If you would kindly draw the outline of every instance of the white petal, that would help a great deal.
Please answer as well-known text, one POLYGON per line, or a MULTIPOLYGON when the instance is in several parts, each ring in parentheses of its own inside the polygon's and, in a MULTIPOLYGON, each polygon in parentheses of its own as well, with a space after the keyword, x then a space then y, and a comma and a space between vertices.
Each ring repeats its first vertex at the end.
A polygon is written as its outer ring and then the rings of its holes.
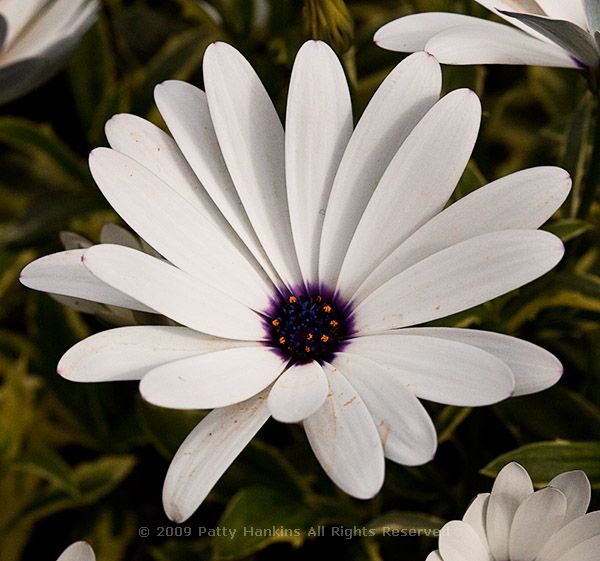
POLYGON ((516 289, 546 273, 558 263, 564 254, 564 247, 557 237, 547 232, 526 230, 508 230, 486 234, 467 240, 437 253, 414 265, 396 276, 372 293, 355 308, 355 328, 358 333, 366 333, 414 325, 447 316, 473 307, 516 289))
POLYGON ((132 228, 157 251, 173 264, 210 285, 218 288, 255 309, 262 309, 268 306, 270 293, 268 281, 257 272, 232 242, 212 221, 208 220, 193 206, 154 174, 129 157, 113 150, 100 148, 93 151, 90 157, 90 168, 96 182, 111 205, 132 228))
POLYGON ((358 302, 395 275, 423 259, 441 250, 468 239, 489 232, 510 229, 536 229, 548 220, 562 204, 568 195, 571 185, 571 178, 566 171, 556 167, 538 167, 517 172, 492 182, 469 194, 447 208, 427 222, 405 241, 371 273, 354 295, 353 299, 358 302))
MULTIPOLYGON (((564 522, 564 526, 576 518, 583 516, 586 513, 590 503, 591 497, 591 487, 590 482, 584 471, 577 470, 560 474, 554 478, 549 482, 548 486, 556 488, 563 492, 567 499, 567 509, 564 522)), ((597 530, 600 532, 600 525, 597 530)))
POLYGON ((79 234, 69 231, 60 231, 59 236, 60 240, 65 250, 82 249, 88 248, 94 245, 90 240, 79 234))
POLYGON ((173 458, 166 476, 163 491, 163 503, 166 514, 172 521, 180 523, 188 519, 203 501, 221 476, 269 418, 269 413, 266 401, 266 392, 243 403, 214 410, 206 416, 184 441, 173 458))
POLYGON ((62 357, 57 368, 59 374, 69 380, 79 382, 97 382, 123 380, 138 380, 155 367, 184 358, 233 347, 242 344, 231 340, 212 337, 183 327, 167 326, 129 326, 107 330, 93 335, 81 341, 69 349, 62 357))
POLYGON ((352 339, 349 348, 350 352, 369 358, 383 367, 402 382, 420 398, 447 404, 463 406, 472 406, 485 405, 498 402, 510 396, 514 387, 514 380, 511 370, 506 364, 490 354, 472 346, 436 338, 420 337, 415 335, 403 336, 401 330, 384 334, 363 336, 352 339))
POLYGON ((220 42, 211 44, 205 51, 203 66, 205 83, 210 112, 225 162, 251 223, 276 270, 289 286, 300 282, 300 273, 291 233, 285 184, 284 139, 283 128, 276 111, 262 83, 250 65, 239 52, 229 45, 220 42))
POLYGON ((96 559, 94 552, 90 545, 83 541, 79 541, 72 544, 60 555, 57 561, 95 561, 96 559))
POLYGON ((600 511, 594 511, 578 518, 572 521, 553 535, 546 543, 538 556, 537 561, 557 561, 577 547, 580 544, 600 535, 600 511))
POLYGON ((515 513, 522 502, 534 492, 531 480, 526 470, 517 463, 513 462, 503 468, 497 476, 493 486, 488 505, 486 521, 486 527, 490 551, 495 559, 509 559, 509 534, 515 513))
MULTIPOLYGON (((70 45, 64 50, 69 51, 74 48, 79 39, 94 22, 99 5, 96 0, 55 0, 46 4, 43 9, 35 8, 36 12, 35 17, 23 13, 27 19, 20 21, 18 25, 12 25, 15 20, 12 15, 7 18, 9 23, 9 35, 8 40, 10 44, 3 54, 2 59, 3 64, 41 55, 42 59, 46 58, 46 66, 51 60, 50 52, 62 42, 70 45), (12 36, 13 31, 16 35, 12 36)), ((22 13, 24 6, 24 2, 19 0, 16 10, 22 13)), ((66 58, 66 52, 59 57, 66 58)), ((33 3, 37 4, 38 0, 33 3)))
POLYGON ((541 347, 515 337, 497 333, 478 330, 459 328, 410 328, 401 330, 404 335, 412 334, 440 338, 463 343, 479 348, 501 360, 509 366, 515 378, 514 396, 536 393, 552 386, 560 379, 563 371, 562 365, 556 357, 541 347))
POLYGON ((487 543, 486 522, 487 511, 489 502, 490 493, 481 493, 475 498, 468 508, 463 517, 463 521, 470 525, 475 531, 483 543, 487 543))
POLYGON ((444 561, 493 561, 485 545, 470 525, 462 521, 454 520, 447 523, 440 532, 439 543, 439 551, 444 561))
POLYGON ((22 32, 25 27, 33 21, 42 9, 47 0, 30 0, 26 2, 22 0, 1 0, 0 5, 1 15, 6 19, 8 24, 6 38, 6 46, 10 43, 22 32))
POLYGON ((544 11, 550 18, 570 21, 583 29, 587 29, 587 21, 583 3, 581 0, 576 0, 569 2, 565 2, 565 0, 537 0, 537 2, 544 11))
POLYGON ((138 251, 121 246, 104 244, 95 246, 85 251, 84 264, 94 276, 116 289, 134 297, 151 308, 181 324, 201 332, 233 339, 250 340, 261 340, 264 335, 259 316, 242 304, 232 299, 227 295, 165 262, 138 251))
POLYGON ((329 389, 327 378, 322 368, 318 363, 314 361, 303 365, 294 365, 281 375, 274 385, 269 394, 268 403, 272 417, 281 422, 293 423, 301 421, 310 416, 322 406, 327 396, 329 389))
POLYGON ((400 379, 374 362, 359 355, 351 353, 352 346, 349 352, 338 353, 333 363, 343 374, 357 391, 372 416, 380 435, 383 444, 385 456, 395 462, 405 465, 421 465, 431 460, 437 447, 437 437, 434 425, 426 410, 415 396, 400 379))
POLYGON ((566 496, 559 490, 551 487, 547 487, 528 496, 521 504, 516 511, 510 531, 509 544, 510 559, 522 561, 534 561, 540 550, 546 542, 561 526, 564 520, 567 504, 566 496))
POLYGON ((105 125, 106 136, 112 148, 117 151, 130 157, 149 170, 172 189, 177 192, 207 218, 217 222, 213 217, 217 212, 208 196, 173 139, 152 123, 134 115, 126 114, 119 114, 112 117, 105 125))
POLYGON ((552 67, 579 68, 578 63, 567 52, 556 45, 531 36, 521 31, 502 24, 496 24, 496 28, 476 28, 470 25, 451 28, 436 35, 426 44, 426 50, 435 56, 440 62, 448 64, 501 64, 534 65, 552 67))
POLYGON ((323 365, 329 383, 330 391, 324 404, 318 411, 304 421, 304 426, 310 444, 317 458, 324 470, 337 486, 355 498, 370 499, 380 490, 384 479, 384 456, 381 440, 371 415, 362 399, 340 371, 328 363, 323 365))
POLYGON ((481 104, 476 94, 470 90, 455 90, 443 98, 431 109, 415 127, 398 151, 380 180, 359 222, 343 262, 337 287, 342 294, 352 294, 371 271, 385 259, 396 247, 419 227, 443 209, 461 176, 470 157, 477 137, 481 116, 481 104))
POLYGON ((319 259, 319 275, 322 282, 329 286, 335 286, 343 258, 363 211, 385 170, 397 151, 414 127, 438 99, 441 86, 441 70, 436 60, 424 53, 418 53, 405 59, 392 71, 376 92, 364 112, 349 142, 335 177, 324 220, 319 259))
POLYGON ((210 409, 229 406, 246 400, 262 391, 276 379, 285 367, 285 363, 269 348, 262 346, 254 346, 228 349, 190 357, 156 367, 143 377, 140 384, 140 393, 145 400, 158 406, 179 409, 210 409))
POLYGON ((236 191, 224 161, 211 118, 205 92, 186 82, 171 80, 157 85, 155 89, 155 101, 180 150, 212 199, 231 226, 272 279, 276 282, 277 276, 262 247, 252 227, 236 191))
MULTIPOLYGON (((129 247, 134 249, 143 250, 142 245, 137 237, 121 226, 111 223, 107 223, 102 226, 100 237, 100 242, 104 244, 114 244, 129 247)), ((83 247, 89 247, 94 244, 90 244, 83 247)))
POLYGON ((596 536, 585 541, 574 547, 558 559, 557 561, 598 561, 598 552, 600 549, 600 535, 596 535, 596 536))
POLYGON ((152 309, 133 298, 115 289, 94 276, 82 263, 82 259, 85 249, 65 251, 45 256, 34 261, 25 267, 21 273, 20 278, 21 283, 29 288, 42 291, 131 309, 153 313, 152 309))
POLYGON ((440 32, 459 26, 472 26, 476 29, 494 29, 498 24, 479 18, 456 13, 434 12, 412 14, 389 22, 377 30, 373 39, 378 46, 392 51, 409 52, 424 51, 429 40, 440 32))
POLYGON ((425 561, 444 561, 439 552, 438 550, 431 552, 427 557, 425 561))
MULTIPOLYGON (((526 33, 543 41, 549 44, 552 42, 541 34, 522 22, 512 17, 506 15, 502 12, 510 12, 529 13, 535 15, 544 15, 543 4, 546 0, 475 0, 480 4, 486 7, 499 17, 522 30, 526 33)), ((579 3, 581 0, 571 0, 570 3, 579 3)), ((558 0, 558 2, 564 3, 564 0, 558 0)), ((551 3, 555 0, 549 0, 551 3)))
POLYGON ((300 49, 294 63, 288 95, 285 136, 286 182, 292 233, 301 270, 306 283, 318 282, 317 268, 322 225, 334 177, 351 134, 353 126, 350 95, 342 66, 331 48, 319 41, 309 41, 300 49))

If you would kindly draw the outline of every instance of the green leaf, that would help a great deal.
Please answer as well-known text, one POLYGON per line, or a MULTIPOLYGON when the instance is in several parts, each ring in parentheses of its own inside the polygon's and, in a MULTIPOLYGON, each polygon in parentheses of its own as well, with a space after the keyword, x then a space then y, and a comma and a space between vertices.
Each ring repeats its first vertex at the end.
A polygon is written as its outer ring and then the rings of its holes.
POLYGON ((377 535, 422 535, 430 537, 436 537, 439 529, 444 525, 445 521, 435 516, 418 512, 398 511, 394 510, 383 514, 370 521, 366 526, 366 528, 373 531, 377 535))
POLYGON ((529 473, 536 487, 546 486, 552 478, 562 473, 573 470, 583 470, 587 475, 593 487, 600 488, 600 441, 578 442, 556 441, 529 444, 500 456, 491 462, 481 470, 482 474, 491 477, 496 477, 500 470, 507 464, 514 461, 522 465, 529 473))
POLYGON ((567 242, 576 238, 595 228, 587 221, 575 218, 565 218, 552 221, 544 229, 558 236, 563 242, 567 242))
POLYGON ((594 439, 600 432, 600 410, 578 393, 563 387, 556 386, 542 393, 514 398, 494 406, 494 411, 504 422, 516 438, 522 440, 551 440, 560 438, 567 440, 583 440, 594 439))
POLYGON ((123 456, 106 456, 94 461, 83 463, 77 466, 74 471, 74 478, 79 490, 82 499, 85 504, 92 504, 116 488, 129 474, 132 470, 136 462, 135 456, 125 455, 123 456))
POLYGON ((15 149, 23 152, 36 160, 38 165, 45 165, 50 173, 59 174, 70 188, 78 188, 84 185, 92 183, 85 160, 74 153, 53 131, 49 126, 36 123, 24 119, 13 117, 1 117, 0 122, 0 142, 5 143, 15 149))
POLYGON ((236 494, 230 502, 218 523, 216 528, 224 528, 229 531, 213 538, 213 560, 240 559, 265 548, 272 543, 285 542, 297 547, 301 546, 309 530, 315 523, 315 512, 306 506, 284 494, 269 488, 256 486, 247 488, 236 494))
POLYGON ((74 103, 91 145, 96 145, 104 142, 104 126, 106 121, 116 113, 128 111, 128 97, 117 79, 116 49, 111 39, 108 25, 104 18, 100 17, 96 24, 85 36, 71 60, 68 68, 74 103))
POLYGON ((206 412, 173 410, 155 406, 139 398, 135 403, 141 426, 152 443, 161 454, 167 459, 171 459, 183 441, 187 436, 206 414, 206 412))
POLYGON ((133 85, 134 93, 132 104, 134 114, 147 114, 152 113, 156 118, 157 114, 154 108, 153 93, 155 85, 167 79, 176 79, 183 80, 188 79, 195 70, 199 68, 205 48, 214 40, 214 36, 207 30, 201 27, 185 31, 169 39, 165 45, 152 59, 145 68, 136 75, 133 85))
POLYGON ((14 523, 26 521, 34 522, 57 512, 72 508, 93 504, 116 488, 129 474, 135 465, 135 458, 131 456, 105 456, 100 459, 80 464, 73 471, 73 478, 78 491, 78 496, 74 497, 60 490, 49 489, 36 495, 25 507, 14 523))
POLYGON ((12 468, 35 476, 41 478, 50 483, 53 488, 64 491, 69 495, 75 497, 79 494, 79 490, 75 480, 73 470, 59 455, 52 451, 48 450, 41 452, 33 452, 20 457, 11 464, 12 468))
POLYGON ((592 93, 587 92, 568 123, 564 140, 564 146, 563 165, 571 174, 573 181, 571 192, 568 201, 568 214, 572 217, 576 216, 581 200, 583 181, 586 171, 586 163, 590 154, 589 139, 591 133, 595 101, 592 93))
POLYGON ((42 240, 47 241, 53 236, 58 242, 58 231, 66 227, 71 217, 91 211, 100 207, 104 204, 101 200, 96 189, 92 191, 75 193, 54 193, 50 198, 46 192, 32 199, 26 211, 22 213, 16 221, 0 229, 0 245, 11 244, 31 244, 42 240))

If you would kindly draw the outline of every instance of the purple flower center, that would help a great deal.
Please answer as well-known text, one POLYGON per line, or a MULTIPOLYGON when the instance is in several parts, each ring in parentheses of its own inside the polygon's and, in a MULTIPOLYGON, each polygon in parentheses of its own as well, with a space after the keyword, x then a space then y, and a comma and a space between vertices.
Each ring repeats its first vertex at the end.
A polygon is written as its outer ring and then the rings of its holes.
POLYGON ((353 332, 350 316, 350 306, 326 290, 303 290, 287 291, 275 299, 271 308, 266 314, 265 325, 268 334, 266 343, 283 358, 300 364, 312 361, 331 361, 336 352, 342 350, 347 339, 353 332))

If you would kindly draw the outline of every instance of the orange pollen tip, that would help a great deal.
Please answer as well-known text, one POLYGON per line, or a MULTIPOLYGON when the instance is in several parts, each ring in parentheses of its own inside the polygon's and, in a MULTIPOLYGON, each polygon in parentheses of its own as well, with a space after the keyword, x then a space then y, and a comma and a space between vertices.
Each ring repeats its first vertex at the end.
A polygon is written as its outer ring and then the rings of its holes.
POLYGON ((280 325, 280 321, 276 319, 272 320, 272 325, 276 327, 280 325))
POLYGON ((306 337, 306 339, 310 341, 311 340, 313 339, 313 335, 312 333, 308 333, 306 337))
POLYGON ((285 336, 284 338, 283 336, 279 338, 279 343, 281 344, 285 344, 286 340, 285 341, 285 336))
POLYGON ((324 334, 323 334, 320 339, 321 341, 325 343, 326 342, 329 340, 329 336, 328 336, 324 334))
POLYGON ((294 296, 289 296, 289 300, 288 298, 289 303, 295 303, 297 302, 297 298, 294 296))
POLYGON ((327 304, 323 306, 323 310, 327 313, 330 313, 332 311, 332 307, 329 305, 327 304))
POLYGON ((305 346, 305 352, 307 353, 311 352, 311 348, 309 346, 305 346))
POLYGON ((339 323, 335 320, 331 320, 329 323, 330 326, 332 327, 336 327, 338 324, 339 323))

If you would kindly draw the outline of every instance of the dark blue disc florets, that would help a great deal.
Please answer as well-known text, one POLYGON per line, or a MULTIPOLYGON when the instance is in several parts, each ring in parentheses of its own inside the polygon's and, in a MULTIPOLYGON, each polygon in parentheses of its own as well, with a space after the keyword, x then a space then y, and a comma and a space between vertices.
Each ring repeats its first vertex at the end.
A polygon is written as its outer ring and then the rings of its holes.
POLYGON ((268 344, 285 358, 297 363, 306 363, 313 360, 322 361, 330 361, 336 352, 342 349, 346 340, 352 332, 347 305, 343 305, 337 297, 327 296, 327 291, 314 291, 298 290, 281 295, 274 303, 265 320, 268 333, 268 344))

